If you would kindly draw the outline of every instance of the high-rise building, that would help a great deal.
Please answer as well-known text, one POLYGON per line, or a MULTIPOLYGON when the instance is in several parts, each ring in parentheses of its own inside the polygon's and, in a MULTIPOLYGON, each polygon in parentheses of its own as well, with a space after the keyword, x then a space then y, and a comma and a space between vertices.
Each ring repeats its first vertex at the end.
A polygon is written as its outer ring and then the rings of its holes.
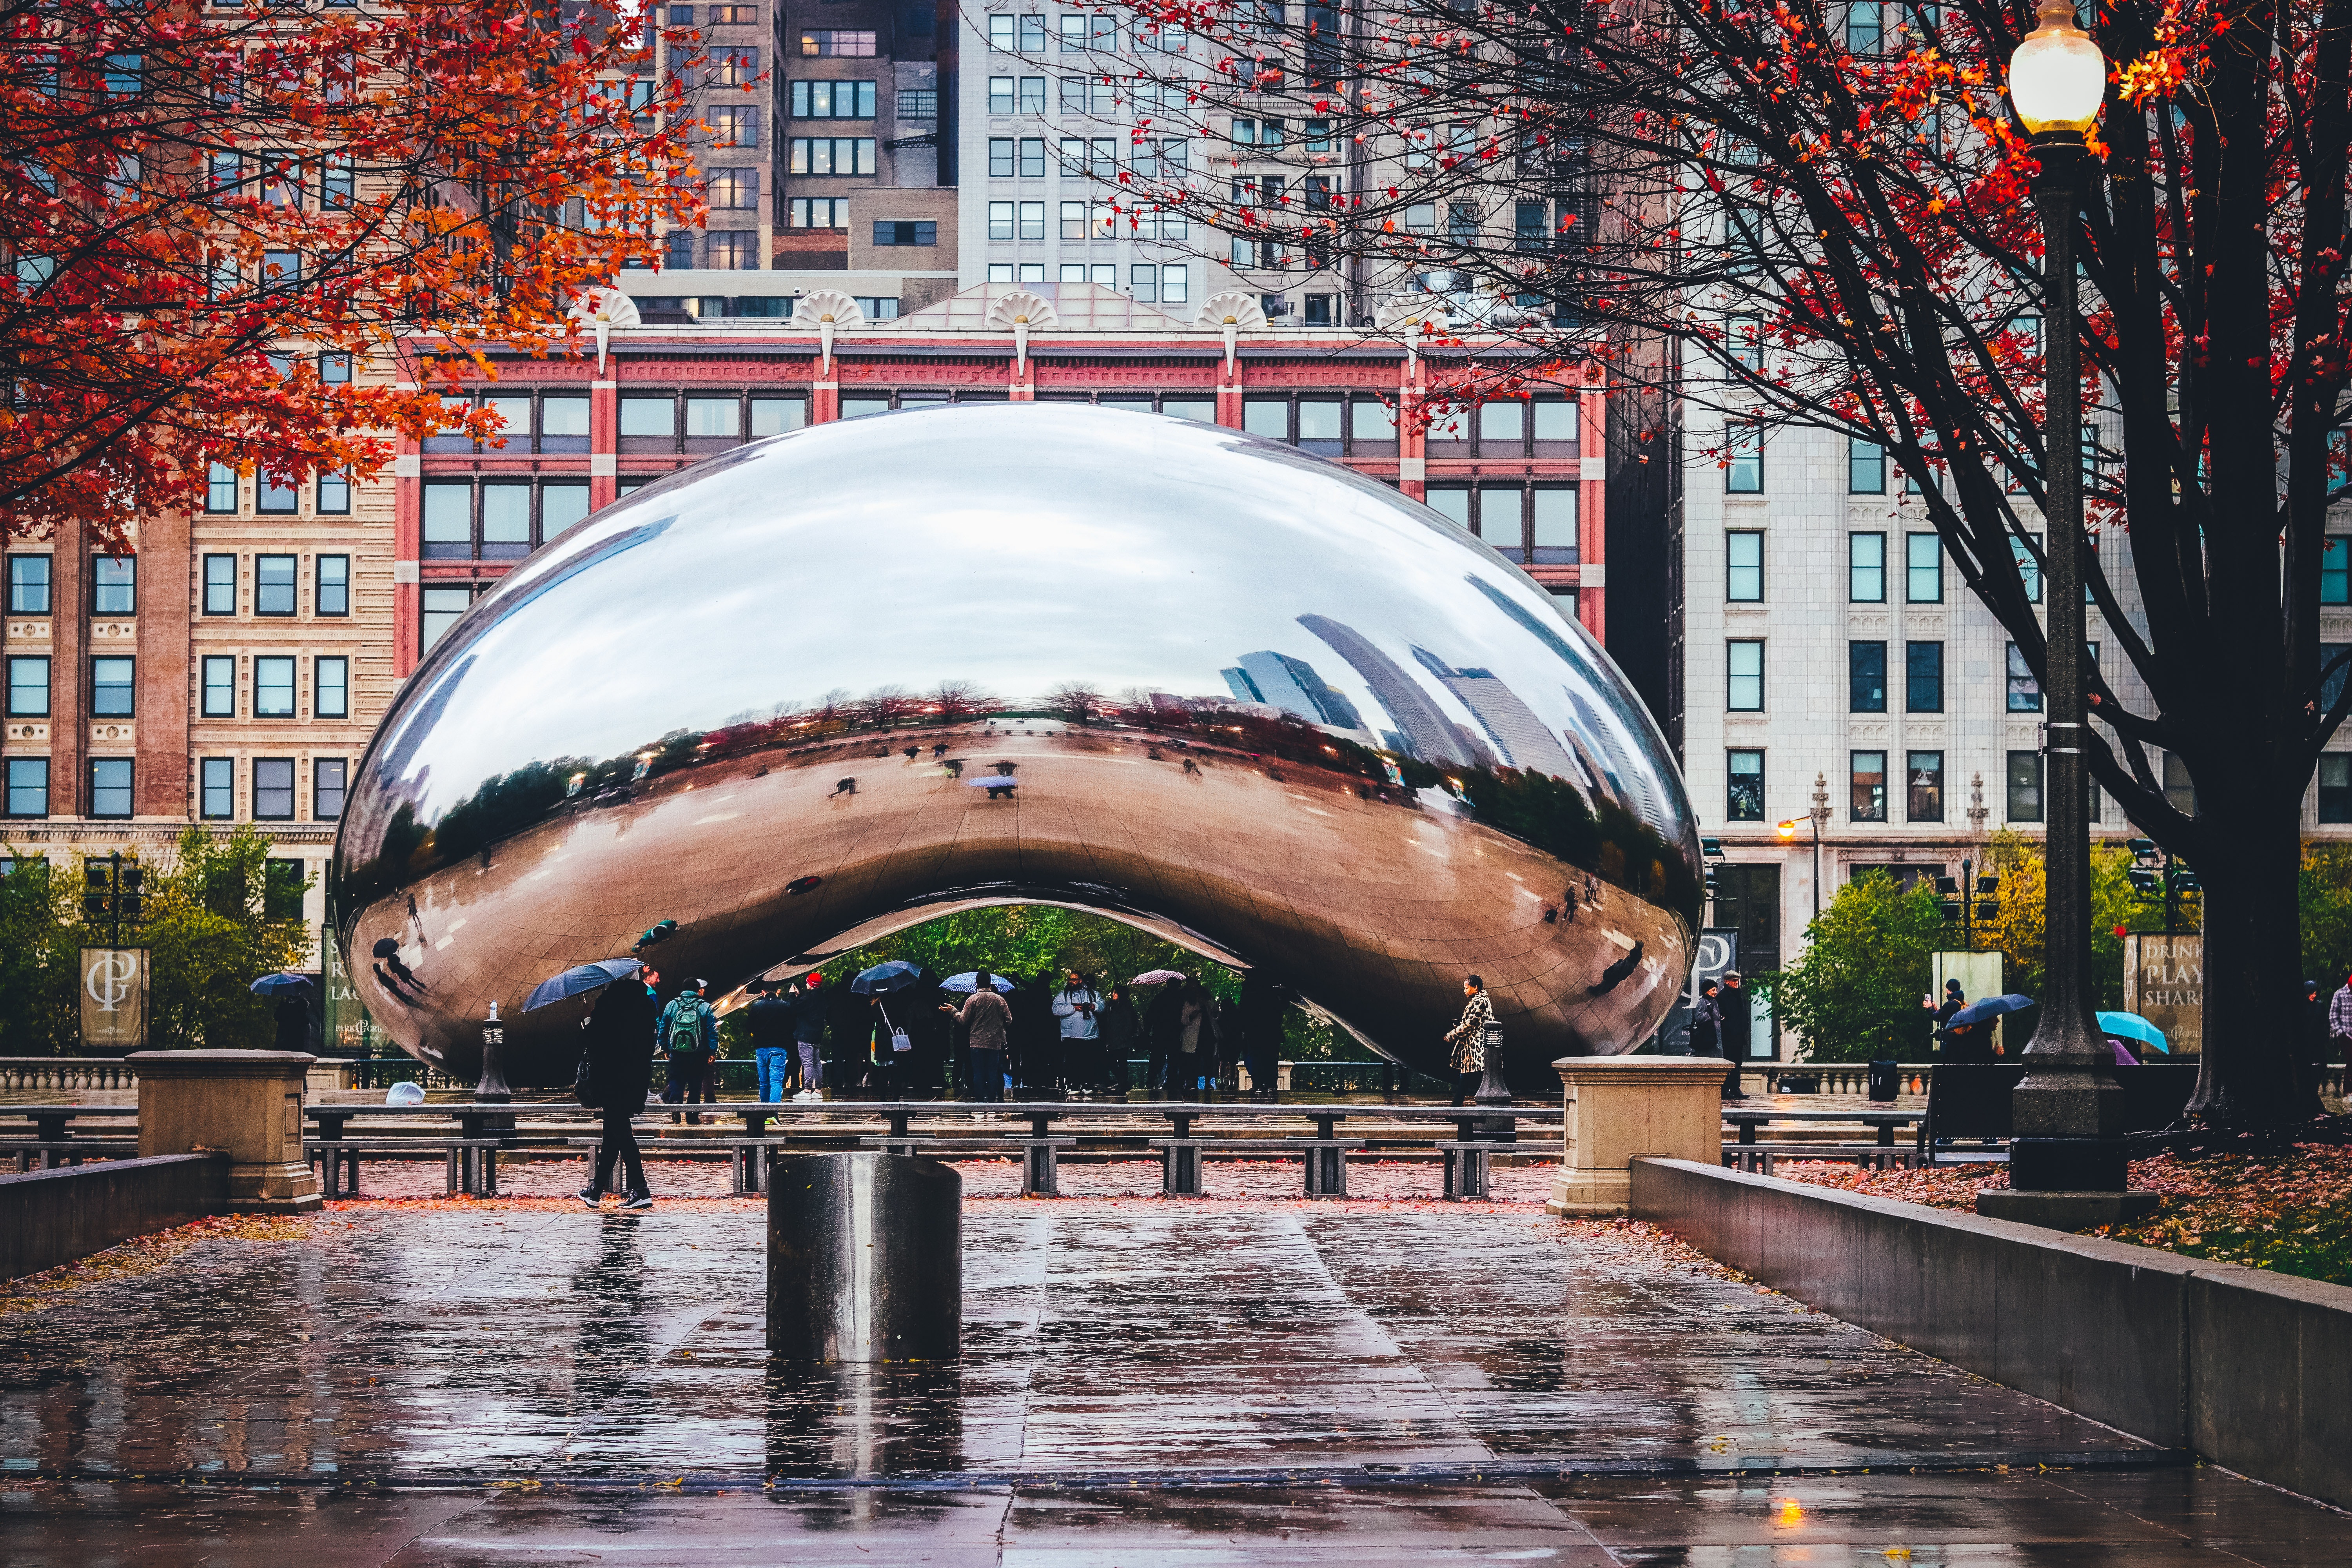
POLYGON ((1270 704, 1310 723, 1347 730, 1361 730, 1361 721, 1352 702, 1333 689, 1305 661, 1267 649, 1242 656, 1238 668, 1224 672, 1236 695, 1270 704))
POLYGON ((1589 773, 1571 759, 1567 750, 1517 695, 1489 670, 1476 667, 1455 668, 1418 645, 1411 650, 1417 661, 1431 671, 1475 716, 1503 765, 1592 784, 1589 773))

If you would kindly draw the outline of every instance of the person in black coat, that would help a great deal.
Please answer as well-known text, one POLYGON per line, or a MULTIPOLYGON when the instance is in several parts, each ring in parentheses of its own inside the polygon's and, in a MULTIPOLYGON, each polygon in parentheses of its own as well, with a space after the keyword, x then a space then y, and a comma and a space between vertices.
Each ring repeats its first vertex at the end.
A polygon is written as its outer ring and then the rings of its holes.
POLYGON ((1129 1062, 1141 1029, 1128 987, 1115 985, 1109 989, 1098 1020, 1104 1074, 1103 1087, 1115 1099, 1124 1100, 1128 1094, 1129 1062))
POLYGON ((651 994, 635 978, 626 978, 607 986, 583 1026, 589 1084, 588 1102, 601 1113, 600 1139, 594 1178, 578 1195, 588 1206, 598 1207, 617 1172, 627 1184, 622 1190, 624 1209, 648 1209, 652 1202, 631 1120, 644 1110, 649 1087, 656 1013, 651 994))
POLYGON ((1149 1003, 1143 1022, 1148 1049, 1145 1089, 1152 1094, 1170 1092, 1181 1034, 1183 994, 1188 981, 1181 980, 1160 984, 1149 1003))
POLYGON ((1253 1099, 1271 1102, 1277 1098, 1279 1055, 1289 998, 1284 987, 1261 967, 1252 967, 1244 976, 1238 1011, 1242 1058, 1251 1078, 1253 1099))
POLYGON ((274 1048, 280 1051, 310 1052, 313 1049, 310 1026, 310 1006, 308 997, 299 991, 289 991, 278 997, 275 1009, 274 1048))

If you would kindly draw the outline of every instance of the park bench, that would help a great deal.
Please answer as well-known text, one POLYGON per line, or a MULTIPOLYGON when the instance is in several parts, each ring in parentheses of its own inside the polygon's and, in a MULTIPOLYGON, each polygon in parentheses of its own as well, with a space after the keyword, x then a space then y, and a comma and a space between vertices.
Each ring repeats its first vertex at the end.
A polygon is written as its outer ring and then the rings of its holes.
MULTIPOLYGON (((1988 1064, 1940 1065, 1931 1074, 1927 1108, 1919 1123, 1916 1146, 1921 1161, 1933 1166, 1942 1152, 1965 1152, 1974 1159, 2006 1159, 2005 1152, 1993 1147, 2013 1137, 2012 1092, 2029 1068, 2021 1060, 1988 1064), (1955 1146, 1966 1142, 1975 1146, 1965 1151, 1955 1146)), ((2124 1091, 2125 1127, 2132 1131, 2154 1131, 2177 1121, 2195 1089, 2199 1066, 2188 1062, 2116 1066, 2110 1069, 2124 1091)))
POLYGON ((1877 1146, 1894 1148, 1895 1127, 1911 1125, 1921 1119, 1923 1112, 1867 1110, 1808 1110, 1768 1109, 1764 1110, 1725 1110, 1721 1114, 1724 1122, 1737 1128, 1737 1142, 1743 1146, 1756 1143, 1758 1128, 1772 1122, 1802 1123, 1857 1123, 1875 1129, 1877 1146))
MULTIPOLYGON (((0 1129, 8 1121, 21 1121, 29 1124, 26 1137, 0 1130, 0 1153, 14 1154, 16 1172, 26 1172, 37 1154, 42 1170, 79 1163, 83 1157, 136 1157, 137 1138, 109 1137, 95 1131, 76 1135, 69 1125, 76 1121, 135 1121, 139 1111, 135 1106, 26 1105, 0 1107, 0 1129)), ((109 1127, 105 1133, 119 1133, 119 1128, 109 1127)))

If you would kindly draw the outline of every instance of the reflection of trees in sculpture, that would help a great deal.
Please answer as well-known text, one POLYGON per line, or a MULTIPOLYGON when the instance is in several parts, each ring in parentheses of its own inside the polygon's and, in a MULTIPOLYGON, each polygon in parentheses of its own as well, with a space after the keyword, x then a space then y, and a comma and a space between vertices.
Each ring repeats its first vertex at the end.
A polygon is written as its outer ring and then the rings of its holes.
MULTIPOLYGON (((1053 686, 1037 706, 1076 727, 1110 721, 1183 738, 1202 753, 1299 766, 1355 780, 1359 796, 1383 799, 1401 779, 1400 800, 1411 805, 1413 792, 1451 783, 1482 823, 1697 922, 1697 887, 1685 853, 1612 798, 1591 800, 1573 784, 1539 772, 1475 763, 1436 766, 1411 756, 1382 752, 1288 715, 1274 718, 1218 706, 1186 709, 1160 705, 1138 688, 1111 700, 1096 683, 1072 679, 1053 686)), ((634 797, 680 768, 807 748, 908 721, 941 726, 1022 710, 967 679, 940 680, 927 699, 892 683, 856 697, 837 688, 806 707, 780 703, 771 718, 740 720, 707 731, 678 730, 601 762, 576 758, 537 763, 486 781, 426 827, 405 802, 392 814, 374 858, 352 869, 341 890, 340 905, 353 911, 419 877, 488 848, 562 810, 590 809, 634 797)))

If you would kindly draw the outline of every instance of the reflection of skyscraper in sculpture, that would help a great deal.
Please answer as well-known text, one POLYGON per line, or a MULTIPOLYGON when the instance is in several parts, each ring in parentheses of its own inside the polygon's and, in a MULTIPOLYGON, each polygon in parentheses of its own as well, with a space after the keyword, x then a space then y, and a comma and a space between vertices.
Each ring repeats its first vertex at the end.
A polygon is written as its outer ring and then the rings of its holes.
POLYGON ((1353 704, 1331 688, 1307 662, 1266 649, 1241 656, 1239 667, 1222 671, 1235 697, 1272 704, 1308 722, 1349 730, 1362 730, 1363 724, 1353 704))
POLYGON ((1477 719, 1506 764, 1524 770, 1535 770, 1570 783, 1591 784, 1538 716, 1507 686, 1485 668, 1453 668, 1424 648, 1415 646, 1412 650, 1416 659, 1451 690, 1477 719))
POLYGON ((1351 627, 1318 614, 1297 616, 1299 624, 1325 642, 1364 680, 1373 698, 1392 720, 1407 754, 1433 764, 1460 760, 1465 751, 1454 726, 1401 667, 1351 627))
MULTIPOLYGON (((1621 805, 1654 827, 1667 823, 1659 803, 1667 795, 1660 780, 1646 771, 1620 742, 1621 732, 1640 733, 1645 716, 1631 704, 1629 689, 1622 710, 1605 717, 1586 695, 1569 686, 1563 686, 1588 734, 1606 753, 1605 773, 1621 805)), ((1606 689, 1591 658, 1556 625, 1549 624, 1485 580, 1474 574, 1465 577, 1473 587, 1578 670, 1595 689, 1606 689)), ((1574 744, 1577 737, 1564 736, 1574 744)))

